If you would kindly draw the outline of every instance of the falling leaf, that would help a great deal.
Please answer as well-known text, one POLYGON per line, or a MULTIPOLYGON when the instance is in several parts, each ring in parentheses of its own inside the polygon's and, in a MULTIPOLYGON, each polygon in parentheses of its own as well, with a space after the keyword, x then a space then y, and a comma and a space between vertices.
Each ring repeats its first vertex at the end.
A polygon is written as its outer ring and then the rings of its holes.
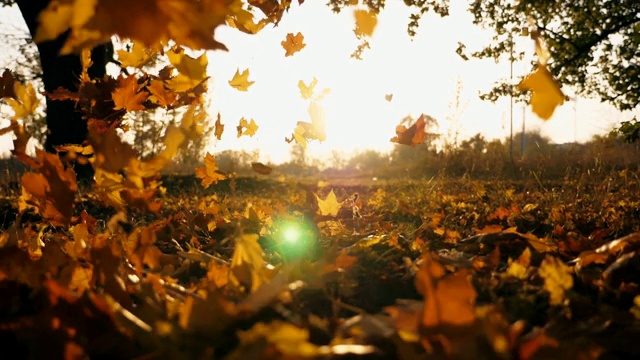
POLYGON ((5 97, 4 99, 11 107, 14 111, 14 118, 19 119, 26 118, 34 113, 39 103, 35 94, 35 90, 31 84, 23 85, 18 81, 14 81, 13 86, 13 93, 16 97, 5 97))
POLYGON ((549 292, 551 305, 560 305, 564 303, 566 291, 571 289, 573 286, 573 278, 571 274, 571 268, 566 265, 556 257, 550 255, 546 255, 539 267, 538 272, 540 276, 544 279, 544 289, 549 292))
POLYGON ((241 74, 238 68, 233 78, 229 81, 229 85, 235 88, 240 91, 247 91, 250 86, 254 84, 254 81, 248 81, 249 73, 249 69, 245 69, 241 74))
POLYGON ((194 58, 185 53, 184 49, 180 47, 174 47, 166 52, 167 57, 174 68, 178 71, 178 75, 169 79, 166 83, 169 88, 177 92, 185 92, 194 89, 207 80, 207 72, 208 59, 206 53, 206 51, 196 58, 194 58))
POLYGON ((426 123, 424 114, 422 114, 415 123, 408 128, 404 125, 398 125, 396 128, 396 136, 389 141, 396 143, 413 146, 423 143, 426 140, 427 134, 425 131, 426 123))
POLYGON ((316 193, 315 195, 318 205, 318 214, 325 216, 331 216, 336 217, 342 205, 342 202, 338 202, 335 194, 333 190, 332 189, 325 199, 321 199, 316 193))
POLYGON ((314 77, 312 81, 310 82, 308 86, 301 80, 299 80, 298 85, 301 95, 303 99, 310 99, 313 97, 314 89, 318 81, 317 78, 314 77))
POLYGON ((237 128, 237 136, 238 138, 244 135, 248 136, 253 137, 257 131, 259 127, 258 126, 252 118, 249 123, 243 116, 240 120, 239 125, 235 128, 237 128))
POLYGON ((215 137, 219 140, 221 140, 221 137, 224 131, 224 126, 221 122, 221 117, 220 113, 218 113, 216 123, 215 121, 214 129, 214 133, 215 137))
POLYGON ((299 32, 295 35, 292 33, 288 33, 285 40, 281 42, 282 47, 286 50, 285 57, 291 56, 295 53, 303 49, 306 45, 304 42, 304 36, 299 32))
POLYGON ((273 170, 272 168, 259 162, 252 162, 251 164, 252 170, 260 174, 267 175, 271 174, 273 170))
POLYGON ((158 53, 158 50, 162 48, 159 46, 154 46, 148 47, 138 41, 133 41, 131 46, 129 50, 117 50, 118 60, 122 67, 129 67, 140 68, 151 62, 158 53))
POLYGON ((165 82, 160 80, 152 79, 149 84, 146 88, 150 94, 149 98, 148 98, 151 102, 160 106, 166 108, 174 104, 178 96, 176 92, 170 90, 165 86, 165 82))
POLYGON ((451 326, 467 326, 474 323, 476 316, 474 304, 477 294, 469 280, 468 270, 460 270, 453 274, 445 275, 445 268, 430 255, 426 253, 423 257, 423 263, 415 279, 416 288, 424 297, 424 306, 422 314, 421 325, 427 329, 451 326))
POLYGON ((204 160, 205 166, 203 167, 196 167, 195 170, 196 177, 201 179, 203 187, 207 188, 213 184, 215 184, 219 181, 225 179, 226 177, 219 169, 215 161, 214 156, 209 153, 207 153, 204 160))
POLYGON ((23 196, 28 193, 29 197, 26 201, 36 207, 42 216, 56 226, 68 226, 73 212, 73 204, 75 196, 77 192, 77 186, 75 174, 72 168, 65 169, 58 155, 49 153, 36 148, 36 158, 30 166, 39 173, 28 172, 23 175, 21 183, 23 190, 23 196))
POLYGON ((259 236, 256 234, 242 234, 236 238, 236 244, 231 263, 231 271, 235 279, 242 284, 247 285, 252 292, 258 289, 265 280, 265 262, 262 255, 263 251, 258 241, 259 236))
POLYGON ((169 39, 180 45, 196 50, 203 49, 226 49, 225 45, 215 39, 214 34, 217 27, 224 24, 231 11, 230 2, 221 0, 203 1, 166 1, 144 0, 137 1, 119 0, 96 0, 91 2, 77 1, 51 1, 38 17, 39 26, 34 37, 36 43, 55 39, 67 30, 71 30, 61 50, 61 54, 77 53, 84 48, 90 48, 108 41, 113 35, 138 41, 148 47, 169 39))
POLYGON ((127 111, 138 111, 146 109, 143 103, 148 97, 149 93, 145 91, 139 91, 140 89, 137 78, 134 76, 123 77, 122 75, 118 78, 119 86, 113 91, 112 95, 115 110, 125 109, 127 111))
POLYGON ((362 10, 355 10, 354 13, 355 21, 356 25, 355 32, 357 36, 372 36, 377 24, 377 17, 376 13, 372 11, 362 10))
POLYGON ((393 98, 393 94, 387 94, 385 95, 385 99, 387 102, 391 102, 393 98))
POLYGON ((544 65, 538 65, 536 71, 524 78, 518 86, 518 90, 523 91, 531 91, 530 103, 534 113, 544 120, 550 119, 554 112, 556 107, 564 103, 565 97, 558 84, 549 71, 544 65))

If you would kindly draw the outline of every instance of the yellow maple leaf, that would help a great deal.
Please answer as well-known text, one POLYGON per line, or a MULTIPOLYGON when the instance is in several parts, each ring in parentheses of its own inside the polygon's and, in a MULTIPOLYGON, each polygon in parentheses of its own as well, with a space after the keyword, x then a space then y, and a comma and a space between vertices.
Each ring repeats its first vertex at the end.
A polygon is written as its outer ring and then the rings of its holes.
POLYGON ((254 84, 254 81, 248 81, 249 73, 249 69, 245 69, 241 74, 238 68, 233 78, 229 81, 229 85, 235 88, 240 91, 247 91, 250 86, 254 84))
POLYGON ((560 305, 564 302, 566 291, 571 289, 573 286, 573 278, 571 274, 571 268, 555 257, 548 255, 546 255, 538 270, 539 275, 544 279, 544 288, 550 295, 550 305, 560 305))
POLYGON ((318 80, 314 77, 312 81, 307 85, 301 80, 299 80, 298 85, 301 95, 303 99, 308 100, 319 101, 332 91, 328 88, 323 89, 321 93, 314 97, 315 87, 317 84, 318 80))
POLYGON ((145 91, 139 91, 140 89, 137 78, 134 76, 123 77, 121 74, 118 80, 119 84, 112 94, 112 98, 114 102, 114 110, 124 109, 128 111, 137 111, 146 109, 143 103, 148 97, 149 93, 145 91))
POLYGON ((176 1, 139 0, 135 1, 123 0, 61 0, 49 2, 48 6, 39 14, 38 20, 39 26, 33 40, 38 43, 56 38, 65 31, 71 30, 61 51, 62 55, 77 52, 83 48, 91 48, 108 40, 114 35, 139 41, 148 46, 172 39, 178 44, 194 49, 227 49, 224 45, 216 40, 213 35, 217 27, 223 24, 230 11, 228 0, 176 1))
POLYGON ((243 4, 241 0, 234 0, 230 6, 231 13, 229 15, 226 20, 228 25, 241 31, 250 34, 255 34, 262 30, 266 24, 270 22, 268 18, 262 19, 256 23, 253 18, 254 18, 253 13, 242 8, 243 4))
POLYGON ((295 35, 292 33, 288 33, 285 40, 281 42, 282 47, 286 50, 285 57, 291 56, 295 53, 303 49, 306 45, 304 42, 304 36, 299 32, 295 35))
POLYGON ((146 88, 150 94, 149 99, 152 103, 156 104, 162 107, 167 107, 171 105, 176 101, 178 94, 166 88, 165 84, 162 80, 152 79, 149 84, 146 88))
POLYGON ((377 17, 376 13, 372 11, 362 10, 355 10, 354 13, 356 27, 355 32, 357 36, 371 36, 376 28, 377 22, 377 17))
POLYGON ((152 61, 161 49, 160 43, 159 45, 148 47, 138 41, 134 40, 129 50, 117 50, 118 60, 122 67, 129 67, 140 68, 152 61))
POLYGON ((9 104, 14 111, 14 119, 26 118, 34 113, 39 103, 35 93, 35 90, 31 84, 23 85, 18 81, 13 82, 13 92, 16 97, 4 97, 5 101, 9 104))
POLYGON ((167 86, 177 92, 185 92, 198 86, 208 78, 206 72, 208 63, 208 59, 205 52, 196 58, 194 58, 186 54, 182 48, 178 47, 175 47, 166 52, 168 58, 172 66, 178 71, 178 75, 172 78, 167 81, 167 86))
POLYGON ((214 125, 215 127, 214 133, 215 137, 219 140, 221 140, 221 137, 224 131, 224 126, 221 122, 221 116, 218 112, 217 119, 214 125))
POLYGON ((205 166, 203 167, 195 167, 196 177, 201 179, 203 187, 207 188, 213 184, 215 184, 219 181, 225 179, 226 177, 219 169, 212 154, 207 153, 204 160, 205 166))
POLYGON ((342 202, 338 202, 335 194, 333 190, 332 189, 325 199, 321 199, 317 194, 314 194, 317 200, 318 206, 317 213, 323 216, 331 216, 336 217, 342 205, 342 202))
POLYGON ((302 81, 304 80, 299 80, 298 85, 301 95, 303 99, 311 99, 313 96, 314 89, 318 81, 317 78, 314 77, 312 81, 307 85, 302 81))
POLYGON ((232 278, 238 282, 249 287, 252 292, 256 290, 266 279, 266 272, 265 274, 266 264, 262 256, 263 250, 258 242, 259 236, 256 234, 242 234, 235 239, 235 247, 231 263, 231 268, 232 278))
POLYGON ((237 136, 238 138, 244 135, 248 136, 253 137, 257 131, 259 127, 252 118, 249 123, 244 117, 242 117, 239 122, 239 125, 235 128, 237 128, 237 136))
POLYGON ((537 114, 541 119, 548 120, 552 116, 556 107, 564 103, 565 97, 559 85, 545 65, 538 65, 536 71, 524 78, 517 87, 521 91, 531 91, 530 103, 532 107, 533 112, 537 114))

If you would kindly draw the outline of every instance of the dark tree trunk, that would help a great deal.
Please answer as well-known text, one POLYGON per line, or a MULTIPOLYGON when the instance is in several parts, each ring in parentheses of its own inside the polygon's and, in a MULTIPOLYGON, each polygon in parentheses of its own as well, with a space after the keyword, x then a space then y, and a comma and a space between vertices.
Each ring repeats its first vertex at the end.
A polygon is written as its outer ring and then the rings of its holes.
MULTIPOLYGON (((58 55, 69 34, 68 30, 54 40, 37 44, 42 70, 42 75, 45 91, 51 92, 60 87, 74 91, 78 88, 79 76, 82 70, 80 56, 76 55, 58 55)), ((87 138, 87 122, 75 108, 75 102, 68 100, 64 101, 52 100, 46 98, 46 122, 48 130, 44 149, 49 152, 55 152, 55 146, 66 144, 82 144, 87 138)), ((41 11, 46 8, 51 0, 16 0, 30 33, 34 38, 38 25, 38 16, 41 11)), ((106 73, 106 65, 111 59, 113 52, 113 46, 111 42, 94 48, 91 56, 93 64, 89 70, 89 77, 94 78, 102 78, 106 73)), ((92 179, 93 173, 91 166, 75 164, 75 170, 80 179, 92 179)))

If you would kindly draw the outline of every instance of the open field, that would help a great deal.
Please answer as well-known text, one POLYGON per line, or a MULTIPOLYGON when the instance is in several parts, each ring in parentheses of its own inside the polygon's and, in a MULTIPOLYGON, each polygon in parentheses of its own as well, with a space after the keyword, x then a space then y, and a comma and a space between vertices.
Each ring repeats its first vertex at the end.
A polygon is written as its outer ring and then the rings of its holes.
POLYGON ((195 176, 164 177, 161 209, 155 214, 132 209, 126 216, 104 205, 97 194, 82 186, 78 192, 70 227, 51 226, 32 210, 19 211, 20 197, 7 186, 0 203, 2 230, 0 257, 0 335, 3 351, 16 350, 22 358, 56 354, 69 358, 162 358, 291 359, 295 358, 384 359, 453 358, 473 359, 602 358, 611 359, 640 357, 640 300, 638 288, 640 281, 640 185, 636 174, 625 170, 597 180, 543 182, 480 181, 444 178, 390 181, 336 180, 296 182, 265 177, 224 180, 205 190, 195 176))

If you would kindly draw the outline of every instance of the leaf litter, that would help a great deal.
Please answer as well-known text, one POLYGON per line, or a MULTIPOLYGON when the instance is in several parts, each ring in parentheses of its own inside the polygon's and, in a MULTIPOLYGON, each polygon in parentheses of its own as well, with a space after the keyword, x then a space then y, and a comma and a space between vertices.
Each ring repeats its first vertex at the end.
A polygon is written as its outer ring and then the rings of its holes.
MULTIPOLYGON (((71 213, 54 204, 31 202, 31 208, 43 209, 42 216, 29 216, 29 210, 12 209, 21 215, 0 235, 0 267, 5 305, 0 330, 5 335, 46 355, 55 350, 61 356, 169 357, 274 358, 487 358, 517 358, 637 356, 640 348, 632 339, 639 334, 638 259, 638 218, 621 216, 599 221, 570 201, 546 198, 543 193, 511 192, 507 186, 459 180, 444 180, 429 192, 400 184, 370 186, 333 184, 322 186, 255 179, 217 179, 217 171, 210 167, 211 172, 188 181, 198 197, 181 198, 184 186, 167 177, 163 183, 167 188, 158 213, 110 213, 98 196, 90 213, 79 211, 77 200, 71 213), (281 251, 278 226, 290 221, 313 225, 304 232, 316 246, 299 255, 281 251), (487 189, 481 197, 475 190, 479 185, 487 189), (233 195, 229 196, 231 181, 237 181, 233 195), (619 230, 602 237, 606 228, 619 230), (561 207, 565 217, 554 216, 561 207)), ((616 193, 604 194, 607 203, 618 204, 616 193)), ((62 176, 42 174, 49 180, 62 176)))

